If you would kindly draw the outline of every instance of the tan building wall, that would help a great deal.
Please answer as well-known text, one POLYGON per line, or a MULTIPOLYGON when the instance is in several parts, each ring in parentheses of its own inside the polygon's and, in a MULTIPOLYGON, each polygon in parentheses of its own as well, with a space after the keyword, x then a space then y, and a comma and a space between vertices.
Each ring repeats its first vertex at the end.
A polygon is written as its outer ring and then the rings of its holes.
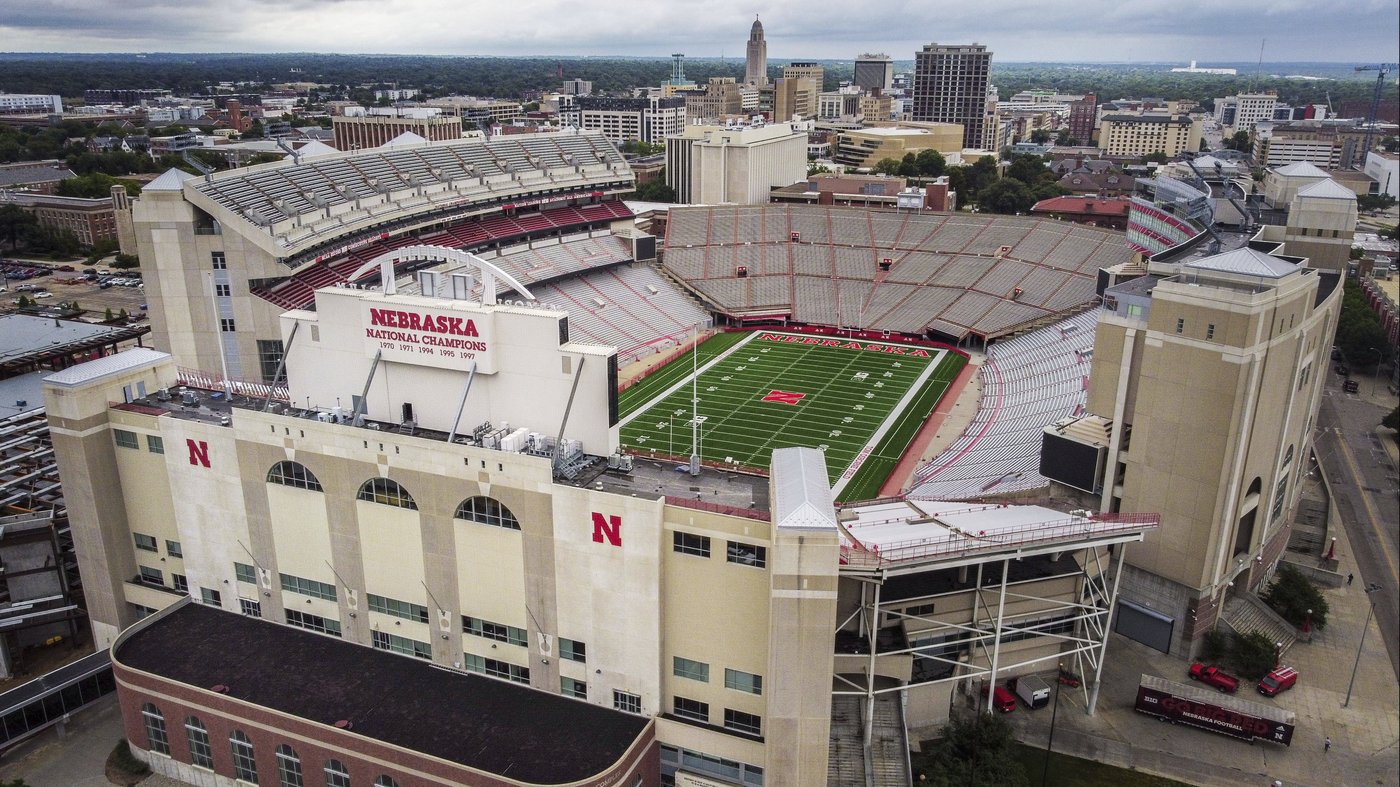
POLYGON ((872 167, 884 158, 902 159, 905 154, 932 148, 943 154, 960 153, 963 148, 963 129, 959 124, 945 123, 900 123, 839 132, 832 160, 845 166, 872 167))
POLYGON ((1141 156, 1158 153, 1173 157, 1187 151, 1196 151, 1199 147, 1201 135, 1201 122, 1185 116, 1111 114, 1103 117, 1099 132, 1099 148, 1108 156, 1141 156))

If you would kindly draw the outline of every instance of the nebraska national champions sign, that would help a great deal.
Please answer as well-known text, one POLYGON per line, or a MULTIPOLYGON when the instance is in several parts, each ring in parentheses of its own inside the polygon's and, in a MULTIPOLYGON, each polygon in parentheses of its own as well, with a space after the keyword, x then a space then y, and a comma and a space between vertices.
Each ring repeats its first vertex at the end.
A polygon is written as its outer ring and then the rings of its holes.
POLYGON ((382 353, 382 360, 449 369, 464 369, 474 360, 480 373, 495 372, 492 341, 492 314, 483 312, 412 307, 366 305, 361 306, 366 354, 382 353))

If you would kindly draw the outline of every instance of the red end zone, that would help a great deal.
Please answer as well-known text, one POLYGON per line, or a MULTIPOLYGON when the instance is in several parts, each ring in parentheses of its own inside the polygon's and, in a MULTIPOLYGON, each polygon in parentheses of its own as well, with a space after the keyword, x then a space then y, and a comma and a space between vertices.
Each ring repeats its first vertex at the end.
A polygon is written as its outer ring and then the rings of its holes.
POLYGON ((768 402, 774 402, 792 405, 796 405, 805 397, 806 393, 788 392, 777 390, 771 390, 768 394, 762 397, 761 401, 768 402))

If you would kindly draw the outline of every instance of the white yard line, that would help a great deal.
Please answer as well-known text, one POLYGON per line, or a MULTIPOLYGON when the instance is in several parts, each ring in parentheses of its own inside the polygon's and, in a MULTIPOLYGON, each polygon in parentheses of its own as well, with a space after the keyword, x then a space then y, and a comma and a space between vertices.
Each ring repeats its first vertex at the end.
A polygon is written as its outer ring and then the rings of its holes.
POLYGON ((879 443, 920 391, 946 355, 947 350, 934 350, 936 354, 894 408, 890 410, 885 419, 868 440, 866 445, 858 452, 852 462, 838 478, 832 489, 833 497, 839 498, 840 493, 854 476, 879 443))
POLYGON ((692 375, 685 376, 678 382, 658 395, 641 407, 633 411, 631 415, 624 417, 618 424, 619 430, 635 419, 690 382, 692 378, 697 377, 741 348, 747 345, 758 335, 758 331, 751 331, 749 335, 712 359, 699 367, 692 375))

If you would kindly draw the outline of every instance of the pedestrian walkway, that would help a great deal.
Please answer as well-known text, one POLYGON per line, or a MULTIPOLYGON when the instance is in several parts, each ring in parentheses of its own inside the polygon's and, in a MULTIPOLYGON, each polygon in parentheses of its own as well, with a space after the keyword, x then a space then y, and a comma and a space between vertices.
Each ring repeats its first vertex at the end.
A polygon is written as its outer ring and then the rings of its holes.
MULTIPOLYGON (((1298 716, 1291 747, 1248 743, 1194 728, 1167 724, 1133 710, 1140 675, 1146 673, 1184 682, 1189 664, 1117 635, 1111 637, 1096 717, 1086 716, 1084 690, 1061 687, 1054 743, 1056 751, 1203 785, 1269 784, 1275 778, 1289 786, 1350 787, 1400 784, 1400 691, 1375 620, 1370 621, 1349 706, 1343 706, 1369 606, 1362 583, 1324 590, 1330 607, 1328 626, 1293 646, 1284 660, 1300 672, 1299 684, 1272 700, 1256 693, 1250 685, 1241 686, 1241 696, 1289 709, 1298 716), (1326 737, 1332 740, 1330 751, 1323 752, 1326 737)), ((1032 746, 1045 746, 1051 718, 1050 708, 1029 711, 1022 707, 1009 716, 1020 739, 1032 746)), ((1335 528, 1339 573, 1358 572, 1344 528, 1335 528)))

